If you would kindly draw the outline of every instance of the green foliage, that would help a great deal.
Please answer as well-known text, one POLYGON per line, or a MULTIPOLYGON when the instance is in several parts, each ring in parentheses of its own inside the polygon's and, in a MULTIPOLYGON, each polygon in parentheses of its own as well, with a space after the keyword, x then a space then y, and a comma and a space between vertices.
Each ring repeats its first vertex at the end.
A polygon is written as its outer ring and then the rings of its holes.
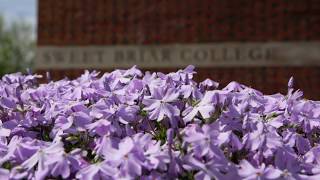
POLYGON ((7 161, 2 164, 2 168, 10 170, 12 168, 12 164, 8 161, 7 161))
POLYGON ((156 133, 154 137, 156 140, 161 141, 161 145, 163 145, 166 141, 167 137, 166 136, 166 129, 160 122, 156 122, 155 124, 156 128, 156 133))
POLYGON ((26 68, 30 68, 32 64, 34 58, 35 42, 32 32, 32 26, 22 20, 14 22, 8 25, 5 22, 1 15, 0 17, 0 75, 20 71, 25 71, 26 68))
POLYGON ((186 172, 179 177, 179 179, 184 180, 194 180, 195 179, 194 176, 195 173, 192 171, 188 171, 186 172))

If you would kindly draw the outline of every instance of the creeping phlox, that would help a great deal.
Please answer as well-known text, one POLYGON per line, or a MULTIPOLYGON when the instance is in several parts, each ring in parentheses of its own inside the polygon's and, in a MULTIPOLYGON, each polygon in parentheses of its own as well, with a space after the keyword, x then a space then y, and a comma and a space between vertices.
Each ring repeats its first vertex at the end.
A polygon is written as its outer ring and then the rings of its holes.
POLYGON ((192 80, 195 73, 193 65, 182 70, 166 74, 158 72, 142 72, 135 67, 127 70, 115 70, 109 73, 86 72, 75 80, 64 79, 43 84, 38 83, 39 75, 23 75, 19 73, 4 75, 0 81, 0 179, 33 179, 37 180, 48 179, 81 179, 85 180, 116 179, 191 179, 204 180, 213 179, 320 179, 320 102, 304 99, 302 91, 293 89, 293 78, 289 80, 287 94, 264 95, 259 91, 236 82, 229 83, 226 87, 220 88, 218 83, 209 79, 199 83, 192 80))

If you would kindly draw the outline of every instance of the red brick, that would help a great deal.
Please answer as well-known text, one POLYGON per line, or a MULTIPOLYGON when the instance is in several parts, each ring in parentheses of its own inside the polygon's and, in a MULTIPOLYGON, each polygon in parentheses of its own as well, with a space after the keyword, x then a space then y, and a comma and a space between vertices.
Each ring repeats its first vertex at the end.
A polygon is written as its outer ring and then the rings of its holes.
MULTIPOLYGON (((284 1, 272 0, 188 0, 181 1, 175 0, 142 1, 138 0, 70 0, 66 1, 42 0, 37 2, 39 7, 38 16, 38 46, 55 45, 63 46, 80 45, 158 44, 183 43, 201 43, 238 41, 243 42, 286 41, 313 41, 320 40, 320 0, 288 0, 284 1)), ((235 80, 259 89, 266 93, 286 92, 286 84, 291 75, 296 76, 297 87, 305 91, 306 97, 319 99, 320 79, 320 69, 316 67, 269 67, 247 68, 232 67, 224 68, 198 69, 197 79, 202 80, 208 77, 221 82, 224 86, 230 81, 235 80)), ((67 75, 75 78, 82 70, 76 71, 53 71, 55 78, 61 78, 67 75)), ((167 72, 176 69, 152 69, 167 72)))

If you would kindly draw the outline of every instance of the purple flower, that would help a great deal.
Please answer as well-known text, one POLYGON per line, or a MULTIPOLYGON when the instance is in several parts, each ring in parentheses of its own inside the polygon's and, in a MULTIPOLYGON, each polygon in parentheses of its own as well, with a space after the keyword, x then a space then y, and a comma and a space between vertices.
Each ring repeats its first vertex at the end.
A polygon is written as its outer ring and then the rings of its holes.
POLYGON ((16 136, 14 136, 6 147, 3 149, 5 152, 4 156, 2 156, 0 160, 0 164, 2 164, 7 161, 13 160, 19 163, 23 162, 33 155, 39 148, 39 143, 36 141, 32 141, 32 139, 28 138, 24 138, 16 136))
POLYGON ((114 130, 115 132, 115 130, 110 121, 103 119, 101 119, 93 123, 89 124, 86 125, 86 127, 90 132, 94 134, 98 134, 99 136, 110 135, 114 130))
POLYGON ((140 153, 135 151, 135 146, 134 142, 131 138, 127 137, 122 140, 119 143, 117 148, 110 147, 103 152, 103 157, 104 155, 105 160, 114 166, 119 168, 119 177, 133 177, 140 176, 142 172, 142 168, 143 162, 140 156, 140 153))
POLYGON ((172 120, 174 116, 179 116, 180 112, 180 111, 177 107, 170 103, 177 101, 179 95, 174 88, 159 88, 155 89, 152 89, 151 92, 151 96, 147 96, 143 101, 143 103, 146 107, 145 106, 144 110, 150 112, 149 116, 151 120, 155 120, 160 121, 167 117, 172 120))
POLYGON ((265 127, 263 123, 262 122, 258 122, 256 125, 257 129, 252 132, 247 134, 244 136, 244 140, 245 140, 247 145, 246 146, 250 148, 251 151, 260 150, 262 150, 271 155, 273 150, 274 151, 277 148, 282 146, 281 137, 276 133, 274 129, 270 127, 270 129, 267 133, 266 130, 269 127, 265 127), (272 152, 267 152, 270 151, 272 152))
POLYGON ((215 89, 218 88, 219 84, 219 83, 207 78, 208 79, 206 79, 200 83, 199 84, 199 88, 203 91, 211 89, 215 89))
POLYGON ((48 159, 47 164, 49 164, 50 170, 51 175, 55 177, 59 177, 57 176, 61 175, 61 177, 65 179, 69 177, 72 172, 78 171, 81 167, 81 163, 79 159, 77 157, 78 152, 79 154, 79 149, 76 149, 74 150, 68 154, 67 153, 63 153, 62 155, 57 156, 54 158, 52 158, 48 159))
POLYGON ((311 148, 311 146, 309 140, 305 138, 300 136, 301 135, 297 135, 296 144, 297 149, 300 154, 304 154, 310 150, 311 148))
POLYGON ((218 153, 214 150, 219 146, 224 145, 222 144, 228 143, 233 144, 230 146, 235 146, 236 149, 241 147, 242 146, 238 139, 236 141, 235 138, 231 132, 222 133, 217 129, 216 125, 205 125, 201 128, 195 124, 191 124, 187 126, 183 132, 184 136, 184 143, 186 143, 190 144, 189 149, 193 151, 196 157, 208 156, 212 156, 216 153, 218 153))
POLYGON ((288 82, 288 89, 290 89, 288 90, 293 89, 294 83, 294 78, 292 77, 291 76, 288 82))
POLYGON ((0 179, 3 180, 9 180, 10 178, 10 171, 6 169, 2 168, 0 168, 0 179))
POLYGON ((159 72, 148 72, 144 74, 134 66, 127 70, 116 70, 102 74, 86 71, 78 78, 73 80, 65 79, 42 84, 37 83, 38 75, 25 75, 18 73, 3 76, 0 83, 0 179, 46 179, 50 178, 81 179, 214 179, 320 179, 320 152, 319 148, 320 136, 320 102, 304 99, 302 91, 293 89, 293 79, 288 80, 288 94, 279 94, 265 95, 257 90, 235 82, 232 82, 218 90, 218 83, 209 79, 199 83, 193 79, 195 72, 193 66, 166 74, 159 72))
POLYGON ((162 173, 162 174, 156 171, 152 171, 149 175, 145 175, 141 177, 141 180, 161 180, 166 178, 164 177, 166 177, 164 173, 162 173))
POLYGON ((0 104, 1 106, 9 109, 13 109, 16 108, 16 104, 14 100, 11 99, 6 97, 2 97, 0 100, 0 104))
POLYGON ((182 113, 186 116, 183 118, 186 123, 192 121, 193 117, 194 118, 199 112, 201 116, 206 119, 210 117, 212 112, 215 110, 215 105, 213 101, 213 97, 215 96, 215 92, 213 91, 208 91, 198 103, 197 102, 195 106, 190 106, 182 113))
POLYGON ((52 162, 51 158, 59 158, 59 156, 62 156, 64 151, 62 142, 53 142, 50 146, 46 147, 40 147, 38 151, 34 153, 31 157, 22 163, 21 166, 16 167, 18 171, 18 174, 13 175, 18 177, 25 172, 32 172, 35 167, 36 169, 35 173, 34 175, 36 179, 45 179, 50 170, 50 164, 47 164, 51 162, 52 162), (23 170, 18 170, 21 169, 23 170))
POLYGON ((199 89, 193 84, 189 84, 187 85, 181 85, 180 90, 181 95, 185 98, 193 98, 198 100, 199 99, 203 96, 199 89))
POLYGON ((149 134, 145 134, 139 133, 140 134, 135 134, 133 137, 134 142, 138 151, 142 152, 144 158, 143 165, 145 168, 150 170, 155 169, 166 170, 167 166, 170 162, 177 152, 175 152, 171 149, 170 148, 171 152, 169 154, 169 150, 170 149, 166 148, 166 144, 161 147, 161 142, 153 140, 151 136, 149 134))
POLYGON ((106 178, 111 179, 117 173, 117 169, 112 167, 106 163, 104 162, 100 162, 88 166, 82 169, 76 174, 76 178, 78 179, 85 180, 95 180, 104 179, 106 178))
POLYGON ((134 106, 134 105, 132 106, 124 106, 120 107, 120 108, 117 115, 119 116, 119 121, 124 124, 133 123, 138 121, 142 118, 138 115, 140 109, 139 106, 134 106))
POLYGON ((236 150, 241 150, 243 148, 243 144, 237 135, 235 135, 232 131, 228 131, 226 132, 220 132, 217 138, 219 143, 217 144, 222 145, 229 145, 231 149, 236 150))
POLYGON ((311 132, 312 130, 312 129, 320 127, 320 123, 318 119, 320 117, 316 114, 318 113, 314 110, 317 110, 317 104, 310 102, 301 102, 293 105, 292 108, 291 117, 292 121, 302 126, 303 130, 307 133, 311 132))
POLYGON ((242 160, 240 164, 239 175, 244 179, 248 180, 263 179, 276 179, 280 178, 282 172, 279 170, 271 166, 267 166, 264 164, 263 164, 259 167, 256 168, 251 165, 247 160, 242 160))

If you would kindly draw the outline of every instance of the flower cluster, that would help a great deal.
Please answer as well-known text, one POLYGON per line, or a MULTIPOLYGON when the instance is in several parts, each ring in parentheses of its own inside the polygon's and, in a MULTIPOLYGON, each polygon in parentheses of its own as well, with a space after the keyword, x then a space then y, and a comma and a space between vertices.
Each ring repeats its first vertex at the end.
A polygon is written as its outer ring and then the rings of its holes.
POLYGON ((194 67, 189 67, 170 74, 142 72, 135 67, 127 70, 118 70, 103 74, 87 71, 80 77, 74 80, 65 79, 40 85, 37 81, 40 75, 23 75, 18 73, 3 76, 0 84, 0 179, 81 179, 85 180, 106 179, 196 179, 200 180, 221 179, 320 179, 320 102, 304 99, 301 91, 293 89, 293 79, 289 81, 287 94, 264 95, 259 91, 235 82, 229 83, 226 87, 218 88, 219 84, 209 79, 199 83, 193 81, 194 67))

